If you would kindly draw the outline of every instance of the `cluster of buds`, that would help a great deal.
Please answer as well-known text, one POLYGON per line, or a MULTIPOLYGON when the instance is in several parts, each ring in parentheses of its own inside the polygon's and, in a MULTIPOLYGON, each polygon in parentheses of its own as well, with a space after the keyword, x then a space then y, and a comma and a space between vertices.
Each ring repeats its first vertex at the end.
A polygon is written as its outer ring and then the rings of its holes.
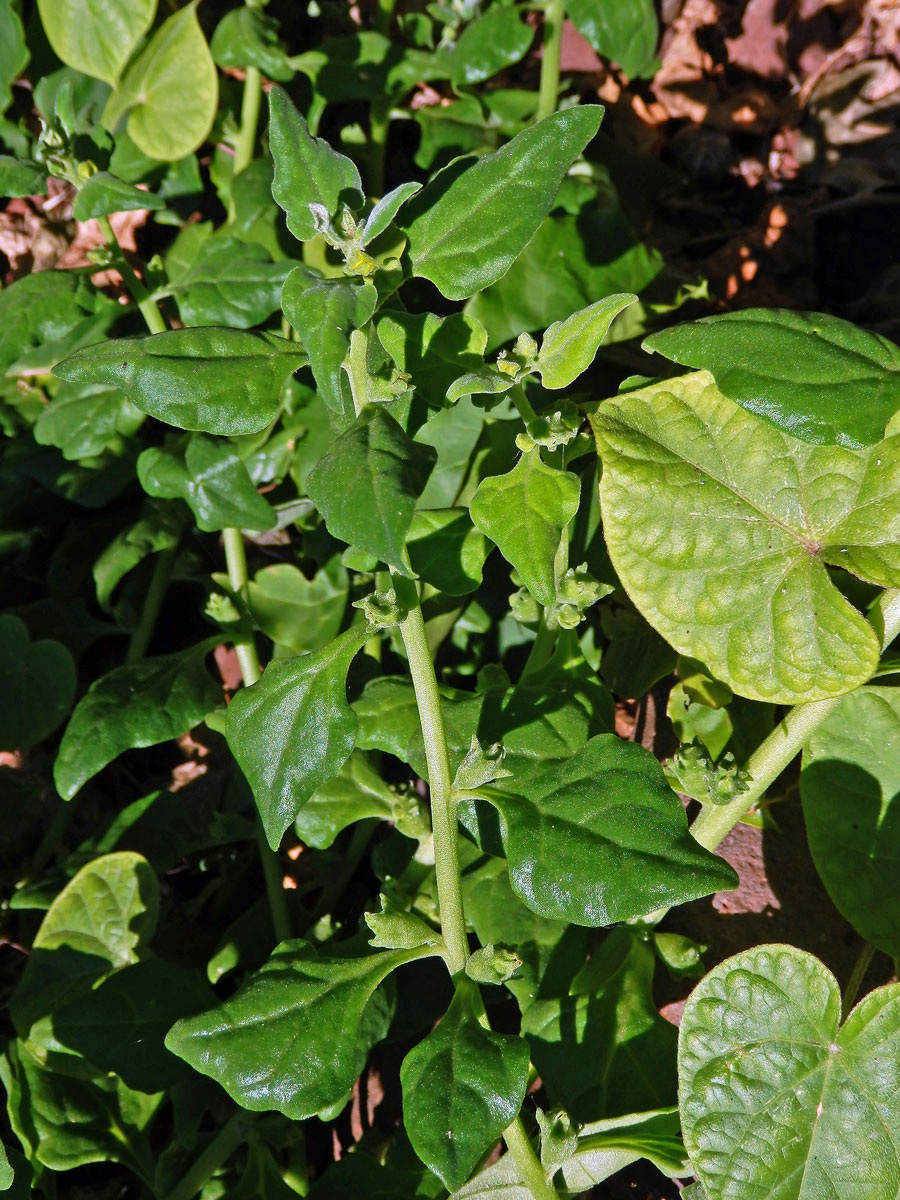
POLYGON ((724 806, 748 790, 752 780, 747 771, 738 764, 730 752, 724 755, 718 763, 714 763, 705 746, 695 740, 681 746, 665 768, 666 775, 675 790, 705 804, 724 806))

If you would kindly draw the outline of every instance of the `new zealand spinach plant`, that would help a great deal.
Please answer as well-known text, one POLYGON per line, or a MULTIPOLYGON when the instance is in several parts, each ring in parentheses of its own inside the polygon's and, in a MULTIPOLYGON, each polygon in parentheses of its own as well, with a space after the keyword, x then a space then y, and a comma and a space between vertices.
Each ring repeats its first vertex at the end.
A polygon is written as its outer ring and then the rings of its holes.
MULTIPOLYGON (((787 945, 759 945, 704 972, 701 946, 664 928, 668 910, 738 884, 717 847, 740 820, 765 820, 764 798, 802 750, 800 790, 813 858, 835 906, 875 949, 900 958, 897 812, 900 712, 890 648, 900 629, 900 349, 835 317, 758 309, 662 328, 687 295, 625 222, 603 156, 600 105, 559 99, 560 2, 548 0, 539 89, 480 86, 525 58, 534 35, 515 4, 440 4, 352 15, 312 5, 299 31, 260 5, 156 8, 154 0, 40 0, 33 9, 0 0, 0 84, 8 90, 0 191, 17 198, 53 195, 99 234, 88 265, 24 273, 0 293, 4 613, 0 618, 0 718, 8 937, 16 954, 0 1075, 8 1100, 0 1185, 11 1196, 122 1195, 160 1198, 559 1200, 584 1194, 643 1158, 696 1200, 900 1196, 900 986, 891 983, 854 1002, 817 958, 787 945), (666 762, 616 730, 616 705, 664 686, 677 743, 666 762), (653 1002, 656 969, 698 979, 677 1032, 653 1002), (122 213, 151 217, 144 260, 119 246, 122 213), (412 106, 411 92, 444 87, 446 103, 412 106)), ((591 42, 633 75, 652 68, 657 26, 650 3, 577 0, 567 11, 591 42)))

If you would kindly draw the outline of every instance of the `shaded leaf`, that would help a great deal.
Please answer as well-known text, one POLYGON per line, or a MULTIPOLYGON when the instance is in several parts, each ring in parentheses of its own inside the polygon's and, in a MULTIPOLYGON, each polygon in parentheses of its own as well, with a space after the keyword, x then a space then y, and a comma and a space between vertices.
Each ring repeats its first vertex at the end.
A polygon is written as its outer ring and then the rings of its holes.
POLYGON ((399 800, 362 752, 354 751, 334 778, 325 782, 312 794, 297 814, 294 824, 296 835, 307 845, 321 850, 329 847, 344 827, 371 816, 389 821, 393 816, 399 800))
POLYGON ((44 740, 60 725, 70 710, 75 697, 76 679, 75 665, 70 653, 60 642, 49 639, 32 640, 25 622, 10 614, 0 614, 0 751, 24 751, 44 740))
POLYGON ((482 569, 490 547, 485 537, 472 523, 467 508, 449 508, 433 510, 421 510, 415 513, 407 536, 407 546, 411 565, 416 574, 444 594, 454 596, 466 595, 477 590, 482 580, 482 569))
POLYGON ((269 253, 261 246, 224 235, 209 238, 203 242, 196 258, 186 271, 172 280, 172 291, 178 301, 179 311, 185 323, 198 326, 220 325, 243 329, 248 329, 263 322, 280 308, 282 286, 291 266, 290 261, 272 262, 269 253))
POLYGON ((39 445, 55 445, 70 462, 98 455, 119 435, 128 436, 136 431, 144 417, 130 402, 122 390, 101 385, 63 385, 52 399, 42 410, 34 426, 34 436, 39 445))
POLYGON ((615 62, 631 78, 652 74, 659 31, 656 9, 653 0, 571 0, 568 12, 578 30, 598 53, 615 62))
POLYGON ((259 570, 248 586, 247 606, 263 632, 276 643, 299 654, 319 649, 337 636, 346 610, 348 598, 348 574, 336 558, 326 563, 311 580, 296 567, 287 563, 276 564, 259 570))
POLYGON ((293 76, 295 71, 280 40, 277 21, 258 9, 246 6, 227 12, 219 22, 211 39, 210 50, 217 65, 223 68, 234 67, 256 67, 266 78, 280 82, 288 82, 293 76))
POLYGON ((442 319, 430 313, 391 312, 380 313, 376 327, 378 338, 399 369, 410 375, 417 394, 432 407, 441 408, 445 405, 449 386, 467 369, 481 368, 487 338, 484 330, 478 321, 462 314, 452 314, 442 319))
MULTIPOLYGON (((45 193, 47 186, 47 168, 35 163, 20 161, 9 155, 0 155, 0 195, 7 197, 22 197, 36 194, 41 195, 45 193)), ((2 32, 3 14, 2 6, 0 6, 0 47, 3 42, 2 32)))
POLYGON ((482 15, 467 25, 458 39, 450 57, 453 87, 467 87, 484 81, 523 58, 532 43, 535 31, 523 22, 516 6, 492 6, 482 15))

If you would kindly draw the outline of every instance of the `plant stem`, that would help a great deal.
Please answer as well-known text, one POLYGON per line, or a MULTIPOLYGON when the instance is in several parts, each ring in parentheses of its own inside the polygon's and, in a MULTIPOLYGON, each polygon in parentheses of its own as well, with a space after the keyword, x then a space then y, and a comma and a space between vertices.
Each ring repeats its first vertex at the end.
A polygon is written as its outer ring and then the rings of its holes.
POLYGON ((853 968, 842 997, 842 1013, 845 1018, 855 1003, 860 987, 874 955, 875 949, 871 942, 865 941, 861 948, 853 968))
POLYGON ((158 552, 138 621, 132 632, 125 655, 125 665, 131 665, 140 661, 145 656, 168 586, 178 547, 177 544, 158 552))
POLYGON ((120 271, 123 281, 138 307, 150 332, 154 334, 166 332, 167 325, 158 307, 145 286, 135 273, 119 244, 108 217, 98 217, 100 229, 109 248, 118 251, 116 269, 120 271))
POLYGON ((241 121, 240 127, 234 143, 234 152, 233 175, 237 175, 249 165, 253 158, 260 112, 262 95, 262 78, 259 70, 252 66, 246 68, 242 100, 241 121))
POLYGON ((505 1131, 503 1137, 521 1178, 535 1200, 559 1200, 559 1194, 553 1185, 547 1181, 542 1165, 520 1119, 517 1118, 505 1131))
POLYGON ((557 111, 560 71, 562 33, 565 11, 564 0, 547 0, 544 11, 544 28, 538 103, 536 115, 538 121, 557 111))
POLYGON ((218 1168, 222 1166, 246 1139, 246 1116, 242 1111, 233 1115, 194 1162, 176 1186, 166 1195, 165 1200, 192 1200, 206 1184, 218 1168))
POLYGON ((386 149, 390 122, 390 106, 384 99, 373 101, 370 107, 369 120, 370 125, 369 136, 369 190, 372 195, 381 197, 384 189, 386 149))
POLYGON ((396 0, 377 0, 377 6, 375 18, 375 28, 377 32, 383 35, 387 35, 390 29, 396 3, 396 0))

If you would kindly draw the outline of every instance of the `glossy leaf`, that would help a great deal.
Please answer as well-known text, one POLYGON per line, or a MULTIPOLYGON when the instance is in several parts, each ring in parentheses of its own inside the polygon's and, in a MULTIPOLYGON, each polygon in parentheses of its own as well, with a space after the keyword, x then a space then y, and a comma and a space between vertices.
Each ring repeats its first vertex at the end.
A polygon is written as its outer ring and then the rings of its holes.
POLYGON ((813 443, 859 447, 873 444, 883 436, 886 424, 900 408, 900 348, 886 338, 866 331, 842 319, 821 313, 798 313, 775 309, 748 309, 681 325, 647 337, 643 347, 681 364, 710 371, 722 393, 794 437, 813 443))
POLYGON ((312 945, 301 941, 282 942, 265 965, 229 1000, 205 1013, 179 1021, 167 1036, 166 1046, 196 1069, 218 1081, 238 1104, 253 1111, 276 1110, 296 1121, 337 1104, 347 1093, 361 1070, 372 1044, 386 1033, 388 1013, 382 1013, 372 1022, 372 997, 379 985, 394 969, 422 955, 421 951, 395 950, 357 958, 320 957, 312 945))
POLYGON ((306 122, 280 86, 269 90, 269 141, 275 168, 272 196, 286 213, 288 229, 301 241, 311 240, 318 232, 310 207, 311 203, 323 205, 330 216, 334 216, 342 202, 355 206, 359 204, 362 187, 358 170, 352 160, 334 150, 323 140, 310 135, 306 122))
POLYGON ((840 1028, 841 996, 836 980, 817 958, 792 946, 761 945, 727 959, 707 975, 689 997, 681 1022, 679 1040, 679 1083, 681 1116, 686 1148, 709 1200, 754 1200, 776 1193, 785 1200, 812 1200, 826 1196, 852 1196, 861 1200, 882 1200, 900 1187, 900 1160, 896 1149, 900 1128, 900 987, 895 984, 873 990, 852 1011, 840 1028))
POLYGON ((193 1, 172 14, 156 31, 148 44, 130 66, 118 88, 110 98, 102 119, 108 128, 114 128, 127 112, 127 133, 141 150, 151 158, 177 160, 195 151, 206 139, 211 129, 218 105, 218 80, 215 66, 196 14, 198 0, 193 1))
POLYGON ((614 61, 631 78, 652 74, 659 29, 654 0, 572 0, 568 12, 578 30, 599 54, 614 61))
POLYGON ((451 1191, 462 1186, 483 1157, 519 1112, 528 1083, 529 1055, 527 1043, 517 1036, 494 1033, 480 1026, 469 990, 460 988, 442 1022, 407 1054, 401 1068, 404 1126, 416 1153, 451 1191))
POLYGON ((221 687, 207 672, 204 662, 212 645, 205 641, 187 651, 148 659, 136 664, 119 667, 96 680, 78 703, 64 733, 54 768, 54 778, 58 792, 66 800, 71 799, 90 778, 126 750, 154 745, 182 735, 198 724, 221 700, 221 687))
POLYGON ((55 374, 69 382, 121 388, 139 409, 169 424, 186 429, 225 435, 234 435, 260 432, 273 420, 279 409, 279 391, 289 375, 306 361, 305 353, 295 344, 272 334, 213 328, 175 330, 149 336, 109 340, 71 355, 56 367, 55 374))
POLYGON ((592 418, 604 467, 600 490, 606 543, 616 572, 640 612, 677 651, 700 660, 739 696, 780 703, 812 701, 851 690, 874 673, 880 647, 874 630, 832 584, 825 564, 839 566, 881 585, 900 583, 900 513, 893 499, 900 477, 900 440, 893 438, 865 451, 801 443, 723 397, 707 373, 697 373, 635 391, 605 403, 592 418))
POLYGON ((277 22, 273 18, 256 8, 245 6, 234 9, 223 16, 216 28, 210 43, 210 50, 217 65, 223 68, 236 67, 255 67, 268 79, 284 82, 291 80, 295 72, 279 39, 277 22))
POLYGON ((477 320, 460 314, 453 314, 442 319, 430 313, 420 314, 390 311, 379 315, 376 328, 379 340, 398 368, 410 375, 417 394, 432 407, 444 407, 450 385, 465 371, 480 368, 487 340, 485 331, 477 320))
POLYGON ((284 283, 281 301, 286 316, 298 334, 307 352, 319 392, 326 405, 334 412, 342 414, 347 406, 344 397, 349 394, 346 380, 342 380, 342 365, 347 354, 351 332, 363 326, 371 317, 377 304, 377 291, 371 284, 332 279, 321 279, 304 266, 298 266, 291 271, 284 283))
POLYGON ((729 864, 703 849, 690 836, 683 807, 668 785, 656 759, 641 747, 610 735, 599 735, 566 760, 532 765, 505 763, 515 772, 512 779, 497 782, 483 793, 501 813, 512 887, 525 904, 542 916, 583 925, 604 926, 736 886, 737 878, 729 864))
POLYGON ((165 200, 154 194, 126 183, 107 172, 99 171, 90 177, 76 195, 73 211, 76 220, 83 221, 120 212, 146 209, 159 210, 166 208, 165 200))
POLYGON ((236 694, 228 709, 227 740, 253 791, 268 841, 276 850, 283 835, 314 791, 338 773, 354 746, 358 720, 346 700, 346 676, 351 662, 369 636, 368 625, 356 626, 330 644, 310 654, 270 663, 260 681, 236 694))
POLYGON ((895 887, 896 864, 900 854, 900 773, 896 752, 900 744, 900 694, 891 687, 868 687, 845 696, 808 741, 804 749, 800 788, 809 845, 817 870, 835 906, 863 937, 891 956, 900 956, 900 898, 895 887))
POLYGON ((32 640, 25 622, 10 614, 0 614, 0 751, 24 751, 44 740, 61 724, 70 710, 75 697, 76 681, 75 664, 69 651, 60 642, 49 639, 32 640))
POLYGON ((462 169, 458 163, 438 174, 406 209, 403 225, 409 236, 409 252, 415 274, 430 279, 448 299, 462 300, 493 283, 505 273, 530 240, 550 208, 565 172, 599 129, 603 107, 585 105, 557 113, 522 132, 501 149, 462 169))
POLYGON ((232 527, 260 530, 271 529, 276 523, 275 511, 253 485, 245 465, 230 443, 199 434, 191 434, 184 443, 146 449, 138 458, 137 471, 140 484, 149 495, 157 498, 182 499, 190 506, 200 530, 210 532, 232 527))
POLYGON ((130 0, 126 6, 114 0, 38 0, 38 8, 45 33, 55 53, 66 64, 113 85, 117 82, 123 68, 154 20, 157 0, 130 0))
POLYGON ((468 512, 464 507, 432 510, 421 510, 415 513, 408 535, 407 544, 411 566, 418 576, 446 595, 461 596, 475 592, 482 581, 482 569, 490 548, 487 539, 472 523, 468 512))
POLYGON ((638 299, 634 294, 623 294, 608 297, 570 316, 564 321, 551 324, 544 334, 536 366, 545 388, 555 389, 568 387, 590 366, 615 317, 638 299))
POLYGON ((321 513, 331 535, 364 551, 407 574, 405 546, 417 499, 422 491, 436 456, 432 448, 412 441, 392 415, 381 406, 369 405, 350 427, 334 442, 307 478, 307 492, 321 513))
POLYGON ((467 25, 455 45, 450 59, 453 87, 467 87, 484 81, 523 58, 532 43, 535 31, 521 20, 520 12, 515 6, 491 6, 482 16, 467 25))
POLYGON ((242 329, 248 329, 263 322, 280 308, 281 289, 291 265, 289 259, 276 264, 262 247, 226 235, 207 239, 201 246, 197 257, 184 274, 174 279, 172 290, 177 299, 180 313, 186 324, 198 326, 221 325, 242 329))
POLYGON ((39 444, 57 446, 65 458, 71 461, 100 454, 119 435, 128 435, 136 431, 143 419, 142 415, 130 402, 122 390, 101 385, 63 385, 39 415, 34 427, 34 438, 39 444))
POLYGON ((339 632, 348 602, 348 574, 335 558, 324 565, 310 580, 296 567, 286 562, 262 568, 248 585, 247 604, 252 615, 264 633, 277 644, 299 654, 319 649, 335 638, 339 632))
POLYGON ((573 474, 558 470, 543 463, 539 450, 535 449, 523 455, 515 467, 506 475, 489 477, 483 480, 470 504, 471 517, 476 526, 493 541, 519 574, 528 589, 541 604, 550 605, 555 599, 554 562, 563 530, 578 509, 580 490, 579 478, 573 474))
POLYGON ((334 778, 325 782, 314 792, 300 810, 294 823, 295 833, 307 845, 321 850, 329 847, 340 832, 353 823, 371 817, 389 820, 393 817, 398 799, 362 753, 354 751, 334 778))

